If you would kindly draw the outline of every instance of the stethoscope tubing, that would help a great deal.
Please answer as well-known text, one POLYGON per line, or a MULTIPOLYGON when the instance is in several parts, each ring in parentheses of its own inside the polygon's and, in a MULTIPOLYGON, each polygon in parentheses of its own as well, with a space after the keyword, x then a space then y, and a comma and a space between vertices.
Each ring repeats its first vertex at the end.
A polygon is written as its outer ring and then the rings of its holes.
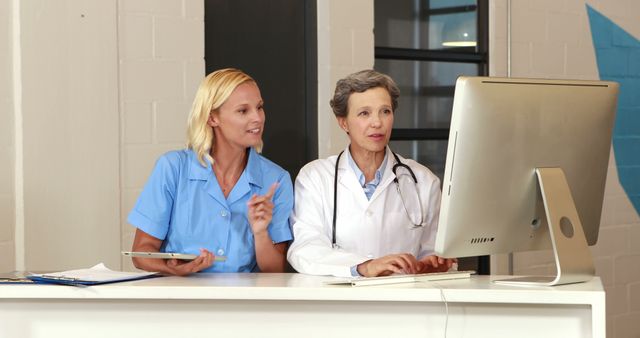
MULTIPOLYGON (((341 157, 344 152, 344 150, 338 154, 335 165, 334 170, 334 198, 332 222, 332 247, 336 248, 336 227, 337 207, 338 169, 339 162, 341 157)), ((417 179, 412 169, 407 165, 401 162, 399 157, 395 152, 391 151, 397 163, 392 167, 392 171, 395 177, 398 166, 399 167, 403 167, 408 170, 415 184, 417 184, 417 179)), ((396 176, 393 181, 398 185, 398 180, 396 176)))

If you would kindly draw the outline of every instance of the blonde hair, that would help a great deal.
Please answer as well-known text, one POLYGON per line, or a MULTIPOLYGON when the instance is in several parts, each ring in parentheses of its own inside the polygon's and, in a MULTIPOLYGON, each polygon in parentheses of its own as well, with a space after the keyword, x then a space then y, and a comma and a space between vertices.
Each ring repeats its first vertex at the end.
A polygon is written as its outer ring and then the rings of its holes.
POLYGON ((187 147, 195 152, 200 163, 206 167, 205 158, 213 164, 213 159, 210 154, 214 143, 214 132, 212 127, 207 124, 208 120, 211 113, 218 110, 226 101, 235 89, 240 85, 244 83, 251 82, 255 83, 254 79, 240 70, 231 68, 227 68, 214 71, 204 78, 199 87, 196 94, 188 121, 187 135, 188 139, 187 143, 187 147))

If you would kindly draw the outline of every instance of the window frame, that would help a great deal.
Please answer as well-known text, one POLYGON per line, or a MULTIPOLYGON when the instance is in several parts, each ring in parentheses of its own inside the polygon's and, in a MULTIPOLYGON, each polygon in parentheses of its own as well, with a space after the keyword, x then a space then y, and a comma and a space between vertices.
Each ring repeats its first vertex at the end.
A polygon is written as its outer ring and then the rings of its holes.
MULTIPOLYGON (((477 0, 477 5, 456 6, 433 9, 423 11, 422 17, 429 17, 433 15, 439 15, 461 13, 472 11, 477 11, 477 47, 447 48, 438 50, 403 48, 379 46, 375 46, 374 59, 389 60, 421 61, 477 64, 479 68, 478 75, 483 76, 488 76, 488 0, 477 0)), ((390 141, 432 140, 448 140, 449 134, 449 128, 393 128, 390 141)), ((442 88, 451 92, 453 98, 454 86, 442 88)), ((429 1, 426 1, 428 7, 429 1)))

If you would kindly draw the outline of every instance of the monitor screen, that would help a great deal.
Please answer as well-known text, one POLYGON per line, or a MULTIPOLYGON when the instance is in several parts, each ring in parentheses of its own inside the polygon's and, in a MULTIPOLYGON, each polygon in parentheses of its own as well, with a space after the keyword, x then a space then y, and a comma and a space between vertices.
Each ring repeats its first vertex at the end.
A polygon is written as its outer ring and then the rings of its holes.
POLYGON ((558 229, 578 232, 564 235, 577 238, 583 232, 587 245, 594 245, 597 240, 610 151, 618 88, 617 83, 600 81, 554 80, 476 77, 460 77, 456 84, 443 186, 443 196, 435 248, 437 253, 445 257, 462 257, 545 249, 556 250, 557 240, 552 242, 548 224, 548 210, 559 210, 558 229), (578 217, 565 216, 564 204, 574 204, 578 217), (563 179, 570 193, 553 193, 555 188, 561 189, 563 179), (554 169, 559 181, 553 181, 547 168, 554 169), (543 177, 547 177, 545 186, 541 184, 543 177))

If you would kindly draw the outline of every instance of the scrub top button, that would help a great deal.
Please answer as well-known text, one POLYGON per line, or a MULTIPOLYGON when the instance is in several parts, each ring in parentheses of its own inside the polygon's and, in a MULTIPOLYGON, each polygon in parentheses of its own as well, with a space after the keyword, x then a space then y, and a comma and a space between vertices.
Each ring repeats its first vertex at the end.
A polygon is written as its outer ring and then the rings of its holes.
POLYGON ((217 250, 217 256, 221 256, 224 255, 224 250, 220 248, 220 249, 217 250))
POLYGON ((220 214, 221 214, 222 217, 226 217, 228 214, 229 213, 225 210, 222 210, 220 214))

